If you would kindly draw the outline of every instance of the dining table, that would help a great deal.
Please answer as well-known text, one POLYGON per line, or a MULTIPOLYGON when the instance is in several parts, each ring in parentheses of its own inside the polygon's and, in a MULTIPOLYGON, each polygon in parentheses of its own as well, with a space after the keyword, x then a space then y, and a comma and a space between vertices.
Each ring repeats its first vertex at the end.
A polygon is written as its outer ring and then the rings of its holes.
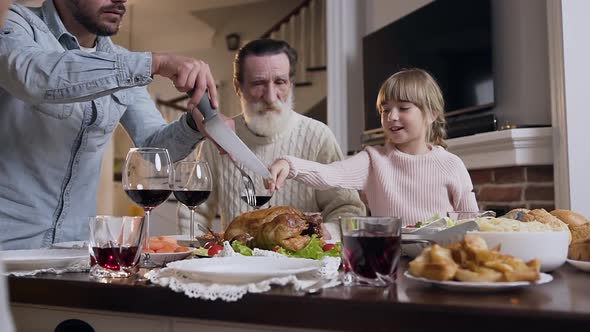
MULTIPOLYGON (((190 331, 205 327, 207 332, 218 331, 455 331, 587 331, 590 326, 590 274, 566 264, 551 273, 553 281, 542 285, 532 285, 518 289, 498 290, 441 289, 407 277, 402 274, 407 270, 408 259, 403 258, 398 268, 396 283, 384 288, 340 285, 312 295, 299 292, 288 286, 274 287, 268 292, 247 294, 240 300, 234 302, 199 300, 134 277, 117 279, 95 280, 85 273, 44 274, 22 277, 9 277, 10 299, 16 326, 23 331, 33 331, 32 326, 49 326, 45 331, 59 331, 53 327, 67 321, 76 321, 97 327, 90 331, 110 330, 113 326, 123 328, 127 319, 130 327, 139 327, 144 321, 148 331, 190 331)), ((78 328, 71 331, 87 331, 78 328)))

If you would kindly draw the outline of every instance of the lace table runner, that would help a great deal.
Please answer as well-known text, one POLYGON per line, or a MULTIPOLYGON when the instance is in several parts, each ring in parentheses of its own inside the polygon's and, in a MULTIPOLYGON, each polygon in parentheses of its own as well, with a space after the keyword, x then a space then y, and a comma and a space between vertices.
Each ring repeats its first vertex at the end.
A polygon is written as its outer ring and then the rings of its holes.
MULTIPOLYGON (((325 279, 330 281, 322 286, 322 288, 333 287, 341 283, 338 277, 338 270, 340 263, 340 257, 324 257, 321 261, 323 266, 318 270, 311 272, 297 275, 293 275, 268 279, 259 282, 243 284, 221 284, 197 280, 189 274, 178 271, 172 268, 165 268, 153 270, 147 273, 145 277, 153 283, 169 288, 177 292, 181 292, 190 297, 209 300, 215 300, 219 299, 230 302, 240 300, 246 293, 258 293, 265 292, 271 289, 271 285, 285 286, 290 284, 296 291, 312 285, 320 280, 325 279)), ((266 250, 254 249, 253 256, 266 256, 275 257, 282 260, 286 257, 276 252, 266 250)), ((229 243, 225 241, 223 250, 217 257, 241 256, 241 254, 235 252, 229 243)))
POLYGON ((4 275, 21 276, 33 276, 42 273, 46 273, 59 274, 71 272, 88 272, 90 268, 89 264, 88 259, 80 260, 81 261, 74 262, 63 268, 57 269, 59 268, 44 268, 27 271, 7 271, 4 275))

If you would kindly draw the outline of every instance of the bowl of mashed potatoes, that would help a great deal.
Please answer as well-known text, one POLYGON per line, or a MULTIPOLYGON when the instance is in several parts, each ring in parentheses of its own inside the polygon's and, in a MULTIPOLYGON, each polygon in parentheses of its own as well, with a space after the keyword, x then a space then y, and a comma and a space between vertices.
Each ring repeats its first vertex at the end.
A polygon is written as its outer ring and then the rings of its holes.
POLYGON ((570 232, 566 224, 562 223, 549 224, 536 221, 523 222, 518 220, 503 218, 484 217, 475 219, 479 226, 479 231, 468 232, 471 234, 476 234, 485 240, 489 248, 493 248, 499 246, 500 252, 520 258, 526 262, 537 257, 541 262, 541 271, 546 272, 555 270, 566 262, 569 244, 571 236, 570 232))

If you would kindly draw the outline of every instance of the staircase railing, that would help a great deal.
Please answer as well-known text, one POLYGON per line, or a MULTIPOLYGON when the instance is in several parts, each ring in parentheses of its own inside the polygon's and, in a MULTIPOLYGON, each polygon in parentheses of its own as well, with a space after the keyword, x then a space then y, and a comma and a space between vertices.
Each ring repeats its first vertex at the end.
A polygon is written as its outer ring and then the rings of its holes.
POLYGON ((296 72, 295 85, 298 86, 310 85, 308 75, 308 71, 319 70, 326 70, 326 35, 325 12, 326 0, 305 0, 263 34, 260 38, 268 38, 281 39, 286 41, 298 51, 299 57, 298 66, 296 72))

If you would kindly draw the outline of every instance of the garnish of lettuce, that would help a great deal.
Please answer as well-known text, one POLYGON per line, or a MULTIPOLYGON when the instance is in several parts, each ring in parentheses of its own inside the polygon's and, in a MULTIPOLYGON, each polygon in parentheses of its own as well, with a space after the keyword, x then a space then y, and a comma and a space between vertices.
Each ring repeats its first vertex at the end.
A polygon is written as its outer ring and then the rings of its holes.
POLYGON ((438 214, 435 214, 434 216, 426 220, 419 222, 418 222, 413 226, 417 228, 418 228, 426 226, 432 223, 433 222, 438 220, 442 218, 445 219, 447 228, 455 226, 457 223, 456 221, 448 217, 442 217, 438 214))
POLYGON ((207 257, 208 255, 208 249, 204 248, 200 247, 202 248, 196 248, 192 253, 197 256, 202 256, 207 257))
POLYGON ((312 259, 321 259, 326 256, 338 257, 340 256, 341 244, 340 242, 336 243, 332 249, 328 251, 323 251, 322 246, 322 241, 318 238, 316 234, 313 234, 310 241, 307 246, 300 250, 296 251, 292 251, 282 248, 280 248, 276 251, 289 257, 305 258, 312 259))
MULTIPOLYGON (((307 246, 300 250, 296 251, 291 251, 281 247, 275 251, 286 256, 290 257, 314 259, 321 259, 326 256, 336 257, 340 257, 341 247, 341 243, 339 242, 334 244, 334 248, 328 251, 323 251, 322 246, 322 241, 314 234, 311 239, 307 246)), ((233 241, 231 245, 235 252, 239 253, 245 256, 252 256, 253 250, 245 245, 239 241, 233 241)))
POLYGON ((423 221, 418 222, 413 226, 417 228, 422 227, 431 223, 441 218, 442 217, 438 214, 435 214, 434 216, 428 219, 423 221))
POLYGON ((233 241, 231 245, 234 251, 245 256, 252 256, 253 254, 253 250, 240 242, 241 241, 233 241))

